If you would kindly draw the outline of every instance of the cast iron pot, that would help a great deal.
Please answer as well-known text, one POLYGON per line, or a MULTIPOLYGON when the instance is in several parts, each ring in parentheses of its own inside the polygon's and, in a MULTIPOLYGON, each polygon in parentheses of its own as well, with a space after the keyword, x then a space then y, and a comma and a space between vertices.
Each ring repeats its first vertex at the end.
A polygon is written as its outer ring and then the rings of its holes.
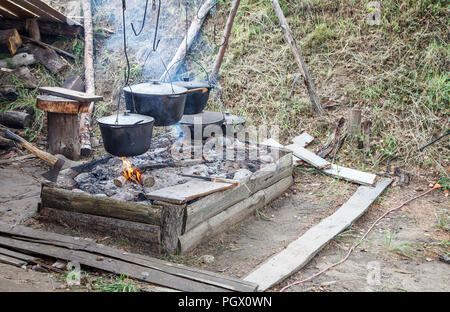
POLYGON ((209 83, 202 81, 191 81, 187 78, 182 81, 173 82, 173 84, 188 89, 189 92, 187 96, 186 101, 184 112, 184 115, 188 115, 197 114, 202 112, 206 106, 209 98, 212 87, 209 83))
POLYGON ((126 110, 124 114, 114 115, 109 116, 98 119, 105 149, 109 153, 115 156, 124 157, 137 156, 145 153, 150 147, 154 123, 154 119, 153 117, 136 114, 131 114, 126 110))
MULTIPOLYGON (((158 81, 153 81, 149 83, 144 83, 124 88, 125 99, 127 109, 133 112, 140 114, 154 117, 155 121, 155 126, 169 126, 175 124, 180 121, 183 115, 187 96, 188 93, 198 91, 199 89, 186 90, 188 89, 169 83, 162 83, 158 81)), ((201 88, 204 92, 207 89, 201 88)))

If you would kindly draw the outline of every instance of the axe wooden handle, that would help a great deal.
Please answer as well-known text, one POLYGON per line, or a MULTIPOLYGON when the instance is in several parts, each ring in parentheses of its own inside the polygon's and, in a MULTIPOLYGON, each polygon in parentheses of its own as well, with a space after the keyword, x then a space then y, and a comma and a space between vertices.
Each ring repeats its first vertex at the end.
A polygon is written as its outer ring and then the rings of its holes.
POLYGON ((53 166, 54 165, 55 165, 58 160, 58 158, 51 154, 43 151, 37 148, 27 141, 19 136, 13 133, 8 130, 6 130, 5 134, 5 138, 16 141, 20 144, 26 149, 35 155, 42 160, 45 161, 53 166))

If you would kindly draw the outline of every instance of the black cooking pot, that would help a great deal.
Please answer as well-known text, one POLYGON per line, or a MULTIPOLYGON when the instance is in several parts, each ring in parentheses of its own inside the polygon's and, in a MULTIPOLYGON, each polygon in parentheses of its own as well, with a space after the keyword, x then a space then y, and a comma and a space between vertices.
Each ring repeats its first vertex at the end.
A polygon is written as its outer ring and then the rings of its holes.
POLYGON ((169 83, 162 83, 158 81, 153 81, 149 83, 144 83, 132 86, 125 87, 124 90, 126 104, 126 108, 132 112, 153 117, 155 120, 154 126, 169 126, 175 124, 182 118, 184 110, 187 94, 187 89, 179 86, 173 85, 169 83))
POLYGON ((227 110, 224 114, 224 122, 222 126, 223 131, 224 135, 233 135, 233 136, 238 133, 244 128, 246 121, 247 120, 243 118, 235 115, 230 114, 227 110))
POLYGON ((137 156, 145 153, 150 147, 154 122, 154 118, 153 117, 136 114, 130 114, 128 110, 123 114, 109 116, 98 119, 105 149, 109 153, 115 156, 124 157, 137 156))
POLYGON ((197 114, 202 112, 206 106, 209 98, 212 87, 210 84, 204 81, 191 81, 187 78, 182 81, 173 82, 173 84, 182 87, 186 88, 189 92, 187 96, 184 111, 184 115, 188 115, 197 114))

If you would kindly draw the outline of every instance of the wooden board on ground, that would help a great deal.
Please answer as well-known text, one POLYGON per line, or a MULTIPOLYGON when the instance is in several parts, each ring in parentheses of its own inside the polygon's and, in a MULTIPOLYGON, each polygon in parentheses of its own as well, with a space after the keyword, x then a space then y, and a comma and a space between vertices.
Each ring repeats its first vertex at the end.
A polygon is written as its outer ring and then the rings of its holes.
POLYGON ((319 169, 329 168, 331 167, 331 163, 324 159, 318 156, 312 152, 301 146, 296 144, 292 144, 284 147, 292 151, 294 155, 295 156, 315 167, 319 169))
POLYGON ((97 102, 103 100, 103 96, 94 95, 90 95, 86 93, 72 90, 58 87, 42 87, 38 90, 43 93, 62 97, 74 100, 81 102, 97 102))
POLYGON ((302 134, 293 138, 292 141, 295 144, 305 147, 309 144, 314 140, 314 137, 305 132, 302 133, 302 134))
POLYGON ((348 181, 362 185, 372 186, 376 183, 377 177, 376 175, 368 173, 353 169, 340 166, 333 164, 322 158, 310 151, 296 144, 292 144, 285 147, 293 151, 294 155, 298 157, 302 160, 315 167, 322 170, 325 173, 334 177, 344 179, 348 181))
POLYGON ((151 200, 159 200, 177 204, 182 204, 188 201, 196 198, 205 196, 217 192, 222 191, 233 188, 237 186, 237 184, 225 183, 213 182, 198 180, 199 181, 193 180, 186 183, 165 188, 150 192, 146 194, 146 197, 151 200))
POLYGON ((6 248, 19 249, 23 252, 48 256, 69 261, 77 261, 81 264, 118 274, 125 274, 132 278, 175 289, 186 291, 244 291, 248 292, 256 290, 256 284, 245 282, 239 279, 177 264, 168 262, 142 255, 124 252, 114 248, 97 244, 90 240, 62 235, 54 233, 35 230, 22 226, 13 226, 0 222, 0 244, 6 248), (14 239, 5 236, 14 236, 14 239))
POLYGON ((289 244, 284 250, 270 258, 247 276, 244 280, 258 284, 258 291, 264 291, 282 281, 305 266, 323 247, 338 234, 347 228, 364 213, 378 197, 391 183, 392 179, 386 178, 379 181, 375 187, 364 186, 360 186, 352 197, 332 215, 324 219, 318 224, 314 226, 296 240, 289 244))

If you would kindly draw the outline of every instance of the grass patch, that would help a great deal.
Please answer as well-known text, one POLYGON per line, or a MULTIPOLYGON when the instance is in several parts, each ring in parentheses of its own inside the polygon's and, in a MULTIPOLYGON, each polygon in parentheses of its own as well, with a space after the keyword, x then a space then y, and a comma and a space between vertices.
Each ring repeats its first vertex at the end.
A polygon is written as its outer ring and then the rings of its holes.
POLYGON ((96 280, 93 284, 93 290, 100 292, 139 292, 138 287, 134 284, 132 280, 128 279, 124 274, 117 277, 110 275, 100 279, 96 280))

